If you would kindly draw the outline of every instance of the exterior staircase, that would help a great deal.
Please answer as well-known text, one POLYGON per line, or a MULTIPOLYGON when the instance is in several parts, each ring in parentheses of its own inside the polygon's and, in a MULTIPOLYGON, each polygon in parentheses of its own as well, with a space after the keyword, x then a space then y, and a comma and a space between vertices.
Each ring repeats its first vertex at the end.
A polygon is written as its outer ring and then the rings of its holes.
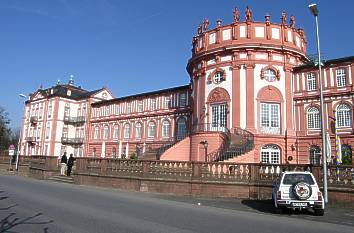
POLYGON ((161 155, 167 150, 175 145, 187 137, 188 135, 186 134, 185 136, 181 137, 180 136, 177 140, 173 141, 166 142, 166 143, 159 146, 160 147, 152 148, 148 149, 141 157, 138 158, 141 160, 160 160, 161 155))
POLYGON ((74 180, 72 176, 65 176, 58 174, 59 175, 55 175, 47 179, 49 180, 57 182, 64 183, 73 184, 74 182, 74 180))
POLYGON ((254 148, 254 135, 248 131, 240 128, 234 128, 230 134, 228 141, 223 149, 222 153, 214 160, 217 161, 224 161, 231 160, 239 156, 244 155, 253 150, 254 148))

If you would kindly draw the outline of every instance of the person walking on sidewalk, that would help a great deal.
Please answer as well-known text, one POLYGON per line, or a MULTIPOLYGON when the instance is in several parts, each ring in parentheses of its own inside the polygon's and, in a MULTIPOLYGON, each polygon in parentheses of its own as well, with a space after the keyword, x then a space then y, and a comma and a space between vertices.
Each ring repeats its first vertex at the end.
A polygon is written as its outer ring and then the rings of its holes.
POLYGON ((77 159, 73 157, 73 154, 70 154, 70 156, 68 160, 67 167, 67 176, 70 176, 71 174, 72 166, 74 165, 74 161, 77 159))
POLYGON ((67 162, 67 159, 66 152, 64 152, 61 158, 61 175, 65 175, 65 172, 68 160, 67 162))

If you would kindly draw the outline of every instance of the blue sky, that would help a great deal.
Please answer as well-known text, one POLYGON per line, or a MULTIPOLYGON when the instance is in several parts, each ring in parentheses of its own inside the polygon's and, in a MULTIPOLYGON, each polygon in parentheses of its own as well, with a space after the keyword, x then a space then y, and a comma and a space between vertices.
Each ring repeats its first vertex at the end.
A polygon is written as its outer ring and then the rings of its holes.
MULTIPOLYGON (((62 83, 68 81, 70 73, 74 75, 76 84, 90 91, 105 86, 109 88, 116 97, 186 84, 190 81, 185 68, 190 55, 192 36, 196 33, 198 23, 207 17, 214 28, 216 19, 221 18, 225 24, 232 22, 232 9, 237 6, 243 21, 246 4, 251 7, 255 21, 264 21, 264 14, 269 13, 273 22, 280 22, 281 10, 286 10, 289 19, 291 14, 296 15, 296 27, 304 27, 308 41, 308 54, 316 53, 314 19, 310 14, 306 6, 314 1, 296 1, 264 0, 260 1, 202 0, 181 0, 177 1, 155 0, 30 0, 0 0, 0 89, 0 103, 9 113, 12 127, 20 127, 23 108, 22 99, 17 95, 21 93, 27 94, 35 91, 42 84, 45 88, 55 84, 59 78, 62 83)), ((321 52, 326 59, 336 58, 354 55, 354 20, 352 16, 354 8, 354 0, 332 1, 318 0, 321 44, 321 52)))

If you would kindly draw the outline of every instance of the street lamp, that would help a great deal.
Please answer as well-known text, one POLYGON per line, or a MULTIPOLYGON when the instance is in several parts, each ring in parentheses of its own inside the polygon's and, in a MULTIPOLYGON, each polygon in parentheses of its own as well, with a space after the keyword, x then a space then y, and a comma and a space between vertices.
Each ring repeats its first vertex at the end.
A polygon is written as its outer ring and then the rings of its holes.
POLYGON ((327 155, 326 140, 325 136, 324 117, 324 105, 323 96, 322 81, 321 66, 320 45, 319 40, 318 19, 318 12, 317 4, 311 4, 308 6, 312 15, 315 16, 316 28, 317 47, 318 57, 319 80, 320 94, 320 101, 321 123, 321 128, 322 142, 322 146, 323 174, 323 182, 324 198, 326 205, 328 202, 327 181, 327 155))
POLYGON ((200 144, 202 144, 204 146, 205 154, 205 162, 207 162, 207 153, 208 143, 205 139, 204 141, 201 141, 200 144))
MULTIPOLYGON (((22 137, 22 132, 23 128, 21 126, 18 142, 17 149, 16 164, 15 166, 17 172, 18 170, 19 161, 20 151, 20 145, 22 141, 21 139, 22 137)), ((21 93, 20 92, 19 97, 20 97, 24 99, 28 98, 27 97, 27 96, 21 93)), ((25 102, 26 101, 22 102, 25 103, 25 102)), ((24 111, 25 113, 25 110, 24 111)), ((22 125, 23 127, 23 124, 22 125)))

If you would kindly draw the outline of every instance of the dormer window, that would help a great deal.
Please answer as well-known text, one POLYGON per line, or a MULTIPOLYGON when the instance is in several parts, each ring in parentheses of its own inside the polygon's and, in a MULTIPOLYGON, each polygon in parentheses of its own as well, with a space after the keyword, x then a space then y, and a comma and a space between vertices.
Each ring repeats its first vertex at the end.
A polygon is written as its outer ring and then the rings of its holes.
POLYGON ((274 82, 276 79, 276 73, 271 69, 267 69, 264 74, 264 79, 269 82, 274 82))
POLYGON ((225 73, 221 71, 217 71, 215 74, 213 79, 214 83, 218 84, 225 80, 224 74, 225 73))
POLYGON ((266 66, 268 67, 264 67, 261 71, 261 79, 264 79, 269 82, 274 82, 278 80, 280 80, 280 71, 271 66, 266 66))

